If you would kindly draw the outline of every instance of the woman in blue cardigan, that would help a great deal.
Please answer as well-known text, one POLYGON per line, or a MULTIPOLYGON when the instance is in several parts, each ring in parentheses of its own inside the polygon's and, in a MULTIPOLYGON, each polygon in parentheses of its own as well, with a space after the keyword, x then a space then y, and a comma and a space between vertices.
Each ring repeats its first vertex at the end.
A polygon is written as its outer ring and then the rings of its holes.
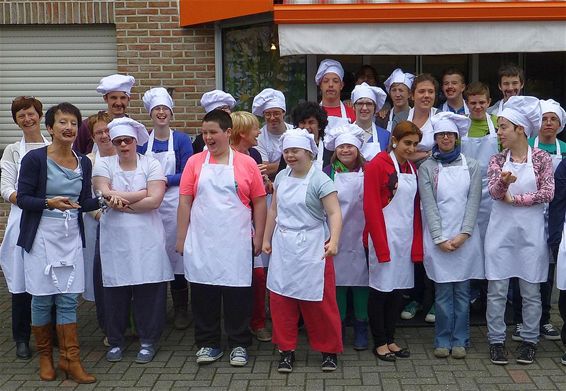
POLYGON ((49 109, 45 117, 45 124, 52 138, 52 145, 29 152, 22 161, 18 185, 17 204, 22 210, 18 245, 24 249, 23 255, 26 289, 32 296, 32 328, 40 357, 40 379, 50 381, 56 378, 52 355, 52 343, 51 308, 55 304, 57 317, 56 326, 60 352, 59 369, 78 383, 91 383, 96 381, 95 377, 87 373, 82 367, 77 336, 77 308, 78 296, 84 289, 84 268, 82 252, 84 245, 84 234, 82 213, 99 208, 98 200, 91 197, 91 161, 84 156, 75 154, 71 148, 77 134, 81 116, 79 109, 69 103, 62 103, 49 109))

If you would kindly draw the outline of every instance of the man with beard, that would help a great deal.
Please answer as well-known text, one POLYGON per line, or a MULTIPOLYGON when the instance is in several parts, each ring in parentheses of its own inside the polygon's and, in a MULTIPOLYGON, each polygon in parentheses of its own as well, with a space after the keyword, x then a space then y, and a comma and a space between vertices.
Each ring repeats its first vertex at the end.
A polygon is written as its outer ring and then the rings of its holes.
MULTIPOLYGON (((127 116, 126 112, 130 101, 130 93, 135 81, 134 77, 128 75, 114 74, 101 79, 99 85, 96 89, 98 93, 102 94, 104 100, 107 105, 107 111, 113 119, 127 116)), ((86 118, 81 124, 79 128, 77 137, 73 145, 74 150, 83 154, 87 154, 93 151, 94 144, 88 126, 86 118)), ((96 153, 96 146, 94 151, 96 153)))
POLYGON ((490 114, 496 115, 503 110, 504 103, 512 96, 516 96, 520 95, 524 86, 524 73, 521 68, 512 64, 504 65, 498 69, 498 87, 502 94, 503 98, 497 102, 486 111, 490 114))
POLYGON ((469 116, 470 112, 463 98, 463 93, 466 87, 465 81, 465 77, 462 71, 454 68, 450 68, 443 73, 441 89, 447 100, 439 107, 440 111, 445 112, 449 111, 458 114, 469 116))

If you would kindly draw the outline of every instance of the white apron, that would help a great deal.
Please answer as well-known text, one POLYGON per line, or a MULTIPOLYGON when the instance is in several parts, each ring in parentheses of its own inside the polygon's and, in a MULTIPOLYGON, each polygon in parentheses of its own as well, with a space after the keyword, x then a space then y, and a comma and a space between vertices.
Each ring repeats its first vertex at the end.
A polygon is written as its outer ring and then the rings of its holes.
MULTIPOLYGON (((349 118, 348 116, 347 118, 347 113, 344 105, 343 102, 340 102, 341 117, 333 116, 328 116, 328 124, 325 130, 326 133, 330 129, 348 124, 351 122, 349 118)), ((320 102, 320 106, 322 106, 322 102, 320 102)))
POLYGON ((369 161, 378 154, 381 150, 378 137, 377 129, 376 125, 372 122, 372 142, 365 142, 361 149, 361 152, 364 157, 366 161, 369 161))
POLYGON ((390 156, 393 161, 398 177, 398 183, 397 190, 392 200, 383 210, 388 245, 390 253, 390 262, 379 263, 376 254, 374 245, 370 235, 368 239, 369 245, 369 287, 382 292, 390 292, 397 289, 409 289, 414 287, 414 268, 411 256, 411 252, 413 237, 415 196, 417 192, 417 177, 411 165, 411 174, 401 173, 394 153, 390 151, 390 156))
POLYGON ((311 301, 322 301, 324 286, 324 272, 325 268, 324 249, 325 238, 324 227, 324 222, 313 217, 306 205, 306 197, 308 185, 315 169, 313 164, 305 178, 297 178, 290 176, 291 169, 287 168, 286 174, 282 179, 277 188, 277 219, 272 241, 272 251, 270 265, 267 280, 267 288, 271 291, 280 295, 300 300, 311 301))
POLYGON ((184 257, 185 275, 189 282, 221 286, 246 287, 251 286, 253 253, 251 240, 252 230, 251 209, 243 205, 237 193, 233 164, 234 152, 230 147, 228 164, 209 164, 210 153, 207 153, 198 181, 197 191, 191 208, 189 225, 184 247, 184 257))
MULTIPOLYGON (((19 229, 22 210, 16 205, 10 203, 10 210, 0 250, 0 266, 6 280, 9 292, 15 294, 26 292, 24 270, 24 265, 22 255, 22 249, 17 246, 17 242, 19 234, 19 229)), ((17 192, 17 182, 21 165, 21 161, 26 153, 26 146, 25 139, 23 136, 19 143, 19 157, 16 163, 17 169, 17 176, 15 186, 17 192)), ((42 134, 43 141, 46 146, 49 143, 42 134)))
MULTIPOLYGON (((447 102, 445 102, 442 107, 441 111, 444 112, 451 112, 451 111, 447 102)), ((469 109, 466 103, 464 102, 463 101, 464 107, 464 114, 465 116, 469 116, 470 114, 469 109)))
MULTIPOLYGON (((142 213, 126 213, 110 209, 100 217, 100 251, 102 270, 103 287, 109 287, 128 286, 162 282, 173 280, 171 265, 167 257, 163 224, 157 209, 142 213)), ((124 171, 120 168, 118 156, 107 158, 112 160, 111 171, 112 175, 111 182, 112 189, 119 191, 133 192, 146 189, 150 158, 138 155, 136 171, 124 171)))
MULTIPOLYGON (((431 121, 431 117, 437 112, 437 109, 433 107, 430 111, 429 118, 421 128, 422 134, 423 135, 421 140, 417 146, 417 151, 430 151, 435 144, 434 139, 433 129, 431 121)), ((412 122, 414 114, 414 108, 410 108, 407 120, 412 122)))
POLYGON ((318 148, 318 152, 316 157, 314 161, 313 162, 313 166, 322 172, 323 168, 324 143, 322 138, 320 138, 317 148, 318 148))
MULTIPOLYGON (((507 204, 500 199, 494 202, 487 230, 485 244, 485 260, 486 280, 499 280, 516 277, 532 283, 538 283, 546 281, 548 277, 549 254, 544 229, 544 204, 536 204, 529 207, 518 207, 507 204)), ((512 172, 517 178, 516 182, 511 184, 508 191, 513 195, 537 191, 536 179, 532 161, 532 151, 529 146, 527 163, 514 163, 510 161, 510 152, 507 153, 506 160, 502 170, 512 172)))
MULTIPOLYGON (((558 139, 555 140, 556 149, 556 153, 554 154, 550 154, 552 160, 553 167, 554 173, 562 160, 562 154, 560 144, 558 139)), ((539 137, 537 136, 534 141, 534 145, 532 145, 536 148, 538 148, 539 144, 539 137)))
POLYGON ((392 107, 389 112, 389 117, 386 130, 391 133, 393 129, 394 108, 395 107, 392 107))
MULTIPOLYGON (((472 235, 456 251, 448 253, 443 251, 433 242, 428 225, 424 223, 424 247, 425 253, 424 264, 428 277, 435 282, 440 283, 465 281, 471 279, 484 279, 485 275, 484 268, 483 249, 477 224, 472 235)), ((466 210, 470 181, 469 169, 464 155, 462 155, 462 165, 443 167, 439 161, 438 166, 438 176, 436 201, 442 224, 442 230, 443 238, 450 240, 460 233, 466 210)))
POLYGON ((82 243, 77 216, 71 217, 70 211, 62 212, 65 217, 61 218, 42 216, 32 248, 30 252, 23 251, 26 291, 31 294, 37 296, 50 295, 64 293, 82 293, 84 289, 84 265, 82 249, 82 243))
MULTIPOLYGON (((159 212, 162 220, 165 233, 165 246, 169 260, 174 274, 184 274, 184 267, 182 255, 175 251, 177 226, 177 213, 179 198, 179 186, 171 186, 166 188, 163 200, 159 209, 159 212)), ((156 153, 152 152, 155 136, 154 137, 155 130, 150 134, 145 155, 152 157, 158 160, 163 170, 164 176, 176 174, 176 159, 173 142, 173 130, 169 131, 168 148, 166 152, 156 153)))
POLYGON ((364 174, 362 170, 358 172, 335 173, 334 182, 338 193, 338 197, 341 209, 343 225, 338 252, 334 257, 334 263, 337 286, 362 286, 367 287, 369 281, 367 264, 363 242, 363 235, 365 224, 365 220, 363 208, 363 190, 364 174))
POLYGON ((556 285, 559 290, 566 290, 566 223, 563 230, 556 263, 557 263, 556 268, 556 285))
POLYGON ((499 149, 497 135, 495 128, 490 115, 486 113, 486 119, 489 130, 489 134, 482 137, 473 137, 463 136, 461 142, 461 149, 463 154, 468 157, 477 160, 480 166, 482 178, 482 195, 477 220, 481 239, 483 244, 493 203, 494 202, 489 193, 487 171, 490 157, 498 153, 499 149))
MULTIPOLYGON (((282 145, 280 137, 276 139, 271 137, 267 129, 267 125, 264 125, 260 130, 260 134, 257 139, 258 141, 258 149, 264 150, 267 155, 267 161, 271 163, 279 161, 282 157, 282 145)), ((285 123, 286 130, 294 128, 292 124, 285 123)))

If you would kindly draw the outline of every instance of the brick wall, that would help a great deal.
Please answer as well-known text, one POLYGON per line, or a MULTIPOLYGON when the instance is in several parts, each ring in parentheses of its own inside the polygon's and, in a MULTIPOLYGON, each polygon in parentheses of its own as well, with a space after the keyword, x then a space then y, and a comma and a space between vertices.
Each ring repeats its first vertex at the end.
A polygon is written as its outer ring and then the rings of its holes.
MULTIPOLYGON (((132 92, 132 99, 129 111, 132 117, 143 122, 149 127, 150 122, 140 98, 147 89, 157 86, 173 88, 173 96, 175 103, 173 127, 191 133, 195 132, 204 113, 199 104, 200 98, 204 92, 215 88, 214 28, 210 25, 191 28, 179 28, 178 1, 157 0, 153 1, 132 0, 122 1, 100 0, 79 1, 73 0, 48 1, 43 0, 0 0, 0 24, 58 24, 81 24, 110 23, 115 25, 117 40, 117 68, 119 73, 127 73, 135 77, 137 82, 132 92)), ((6 203, 0 203, 0 238, 2 237, 6 219, 5 215, 10 206, 6 203)))

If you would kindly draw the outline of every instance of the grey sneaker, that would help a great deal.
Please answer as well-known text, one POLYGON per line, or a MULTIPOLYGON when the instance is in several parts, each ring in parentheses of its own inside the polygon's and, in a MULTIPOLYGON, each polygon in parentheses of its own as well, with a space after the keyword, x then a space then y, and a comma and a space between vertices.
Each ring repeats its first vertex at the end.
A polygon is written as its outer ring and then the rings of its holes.
POLYGON ((521 334, 522 329, 523 325, 522 323, 518 323, 520 324, 516 324, 515 328, 512 334, 512 340, 518 342, 522 342, 523 340, 523 339, 520 334, 521 334))
POLYGON ((451 355, 454 359, 462 359, 466 357, 467 351, 466 353, 466 348, 461 346, 457 346, 452 348, 451 355))
POLYGON ((106 356, 106 360, 110 362, 118 362, 122 360, 122 352, 123 354, 121 347, 112 347, 107 351, 106 356))
POLYGON ((196 360, 197 364, 204 364, 211 363, 218 360, 223 356, 223 351, 219 348, 203 347, 197 351, 196 356, 196 360))
POLYGON ((239 367, 245 366, 248 362, 248 354, 246 348, 242 347, 236 347, 231 351, 230 356, 230 365, 234 366, 239 367))
POLYGON ((148 363, 152 361, 156 353, 156 349, 155 349, 154 345, 148 344, 142 344, 140 350, 137 355, 135 362, 139 364, 144 364, 148 363))
POLYGON ((447 348, 435 348, 434 351, 434 356, 437 358, 447 358, 450 354, 450 350, 447 348))

